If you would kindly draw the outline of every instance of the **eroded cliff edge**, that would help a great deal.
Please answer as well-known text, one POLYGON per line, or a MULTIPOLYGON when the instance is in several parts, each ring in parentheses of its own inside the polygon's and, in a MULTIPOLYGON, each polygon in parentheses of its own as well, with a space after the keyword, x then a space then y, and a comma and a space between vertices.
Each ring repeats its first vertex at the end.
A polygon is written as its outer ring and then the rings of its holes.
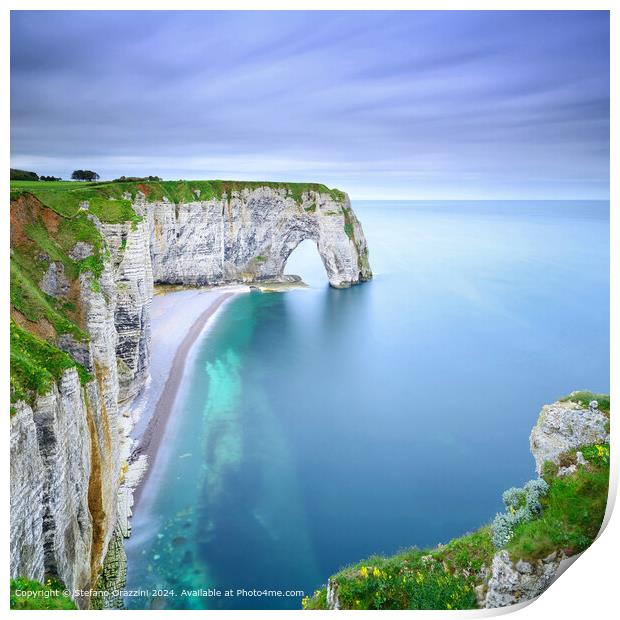
POLYGON ((574 392, 559 401, 543 407, 530 436, 530 447, 539 477, 526 483, 523 487, 507 489, 502 496, 507 511, 498 514, 489 525, 431 549, 411 549, 390 557, 374 556, 343 569, 331 577, 329 583, 301 601, 305 609, 461 609, 506 607, 529 601, 540 595, 575 558, 589 546, 598 534, 606 513, 609 475, 609 395, 574 392))
MULTIPOLYGON (((107 582, 123 579, 124 557, 119 538, 128 534, 132 484, 138 474, 127 463, 132 446, 128 436, 134 422, 130 405, 148 378, 150 352, 150 306, 154 283, 206 285, 281 279, 287 258, 300 242, 309 238, 316 243, 332 287, 347 287, 372 277, 364 234, 345 193, 314 184, 194 182, 68 184, 51 188, 38 184, 11 187, 11 574, 41 581, 46 574, 59 577, 71 591, 95 587, 105 561, 107 582)), ((88 607, 93 601, 77 598, 78 606, 88 607)))

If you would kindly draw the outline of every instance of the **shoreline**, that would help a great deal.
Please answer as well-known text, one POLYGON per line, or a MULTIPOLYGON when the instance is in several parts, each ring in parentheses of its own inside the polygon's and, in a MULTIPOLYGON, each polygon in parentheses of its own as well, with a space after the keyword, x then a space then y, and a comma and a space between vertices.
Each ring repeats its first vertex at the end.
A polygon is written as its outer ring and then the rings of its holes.
MULTIPOLYGON (((138 438, 129 458, 129 462, 133 463, 146 458, 147 465, 137 485, 133 490, 133 511, 137 507, 143 490, 146 486, 150 475, 155 465, 157 457, 183 378, 188 356, 192 347, 213 315, 219 310, 224 303, 241 292, 240 289, 221 293, 210 303, 190 325, 175 351, 171 364, 166 373, 166 379, 146 426, 138 438)), ((168 296, 165 292, 162 296, 168 296)))
POLYGON ((133 424, 126 434, 132 445, 126 452, 127 464, 126 481, 121 487, 124 496, 122 513, 126 517, 120 520, 125 524, 123 529, 128 538, 131 531, 130 521, 142 495, 157 467, 164 435, 169 429, 175 403, 182 385, 185 369, 193 347, 215 313, 228 301, 239 294, 259 290, 265 293, 308 288, 299 276, 289 276, 291 280, 278 282, 270 281, 256 285, 234 285, 195 287, 161 285, 155 288, 153 297, 151 349, 151 372, 143 390, 129 406, 128 415, 133 424))

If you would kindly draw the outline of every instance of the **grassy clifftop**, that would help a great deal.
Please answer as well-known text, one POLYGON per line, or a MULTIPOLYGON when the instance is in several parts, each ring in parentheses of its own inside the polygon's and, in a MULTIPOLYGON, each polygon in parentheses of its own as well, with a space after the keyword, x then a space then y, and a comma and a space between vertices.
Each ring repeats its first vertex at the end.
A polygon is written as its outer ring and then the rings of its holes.
POLYGON ((42 203, 64 215, 71 216, 78 212, 80 203, 88 200, 90 211, 105 221, 127 221, 135 217, 127 196, 134 198, 138 192, 142 192, 149 201, 163 200, 165 198, 174 203, 191 202, 197 200, 219 199, 225 194, 229 196, 231 192, 262 187, 269 187, 286 191, 296 202, 300 203, 303 194, 311 191, 328 194, 336 201, 341 202, 345 201, 345 194, 337 189, 331 189, 322 184, 256 181, 202 180, 192 181, 178 180, 180 181, 120 181, 87 183, 83 182, 61 181, 55 182, 11 181, 11 197, 15 198, 21 193, 29 193, 37 197, 42 203))

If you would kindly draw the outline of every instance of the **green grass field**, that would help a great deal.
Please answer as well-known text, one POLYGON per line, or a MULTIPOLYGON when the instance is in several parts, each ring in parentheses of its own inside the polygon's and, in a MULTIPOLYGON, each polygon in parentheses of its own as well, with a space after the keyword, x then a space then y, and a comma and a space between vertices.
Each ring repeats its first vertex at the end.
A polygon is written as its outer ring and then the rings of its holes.
POLYGON ((92 183, 77 181, 51 181, 47 182, 41 181, 17 181, 11 180, 10 185, 11 189, 25 189, 23 190, 44 188, 55 189, 76 189, 80 187, 84 187, 90 185, 94 185, 97 183, 92 183))

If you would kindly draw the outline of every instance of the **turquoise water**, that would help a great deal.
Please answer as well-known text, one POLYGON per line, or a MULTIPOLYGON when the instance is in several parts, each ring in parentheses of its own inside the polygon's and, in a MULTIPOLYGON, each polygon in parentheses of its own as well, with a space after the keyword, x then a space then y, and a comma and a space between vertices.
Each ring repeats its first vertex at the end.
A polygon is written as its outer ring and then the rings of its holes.
POLYGON ((500 507, 502 491, 535 475, 527 437, 542 405, 575 389, 609 390, 609 204, 605 202, 463 202, 457 203, 357 202, 353 205, 365 229, 375 278, 367 284, 342 291, 328 288, 316 250, 308 241, 290 258, 288 272, 301 274, 313 287, 284 293, 241 295, 228 305, 205 340, 197 345, 195 359, 188 368, 188 386, 165 442, 167 455, 134 514, 134 535, 127 545, 129 563, 128 588, 174 588, 175 594, 126 598, 128 607, 219 608, 298 608, 301 596, 236 596, 237 589, 312 591, 343 565, 375 553, 392 553, 404 547, 434 545, 486 523, 500 507), (182 596, 181 589, 220 589, 220 596, 182 596))

